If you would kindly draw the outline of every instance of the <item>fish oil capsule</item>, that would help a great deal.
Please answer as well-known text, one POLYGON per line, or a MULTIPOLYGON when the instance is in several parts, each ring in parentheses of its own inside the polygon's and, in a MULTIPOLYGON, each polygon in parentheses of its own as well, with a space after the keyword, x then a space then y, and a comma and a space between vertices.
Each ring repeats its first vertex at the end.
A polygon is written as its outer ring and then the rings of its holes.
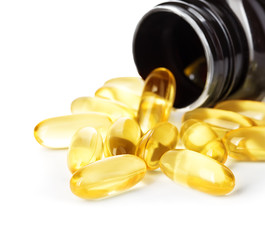
POLYGON ((161 158, 160 163, 160 167, 163 173, 167 176, 174 181, 188 186, 192 188, 209 194, 216 195, 224 195, 230 193, 234 189, 235 183, 235 178, 231 170, 222 164, 215 160, 202 154, 189 150, 172 150, 165 153, 161 158))
POLYGON ((213 140, 218 138, 217 134, 215 133, 209 125, 201 121, 196 120, 192 119, 190 119, 183 123, 181 130, 181 134, 180 132, 182 142, 187 149, 199 152, 210 142, 213 140))
MULTIPOLYGON (((180 138, 182 139, 184 134, 190 126, 191 126, 196 123, 202 122, 202 121, 195 119, 190 119, 182 123, 182 125, 180 127, 180 138)), ((174 123, 175 125, 175 122, 174 123)))
POLYGON ((47 119, 41 122, 35 127, 34 132, 35 139, 42 145, 45 147, 56 149, 68 148, 70 144, 72 136, 74 135, 77 130, 81 128, 90 126, 95 128, 99 131, 103 138, 105 138, 108 129, 112 122, 110 118, 107 115, 98 113, 88 113, 86 114, 80 114, 64 116, 47 119))
POLYGON ((248 161, 265 161, 265 127, 259 126, 255 126, 257 127, 242 128, 235 130, 232 131, 226 134, 224 138, 224 142, 227 148, 229 156, 237 160, 248 161))
POLYGON ((154 128, 156 124, 160 122, 167 121, 169 117, 170 113, 175 97, 176 88, 175 79, 172 73, 168 70, 164 68, 157 68, 150 73, 146 79, 145 84, 141 98, 138 113, 138 121, 140 126, 143 133, 146 133, 149 129, 154 128))
POLYGON ((136 146, 141 136, 141 131, 139 126, 137 122, 133 119, 127 118, 126 116, 115 121, 111 127, 110 127, 105 140, 104 145, 104 153, 105 157, 113 156, 117 155, 126 154, 135 154, 136 146))
POLYGON ((133 110, 128 108, 124 105, 120 104, 117 102, 110 101, 105 99, 94 97, 81 97, 76 99, 72 102, 71 109, 72 113, 75 114, 87 113, 92 112, 103 113, 109 115, 112 120, 113 121, 114 121, 121 117, 128 117, 133 118, 135 117, 135 113, 133 110))
POLYGON ((159 166, 159 161, 161 157, 165 152, 175 148, 178 142, 178 129, 173 125, 167 122, 164 122, 157 124, 156 127, 150 130, 142 137, 137 146, 136 153, 136 155, 145 160, 148 169, 150 170, 154 170, 158 168, 159 166))
POLYGON ((88 199, 97 199, 119 194, 128 189, 132 187, 140 181, 142 180, 145 175, 146 171, 146 166, 143 160, 133 155, 120 155, 111 157, 95 162, 84 167, 76 171, 73 175, 70 181, 70 187, 72 192, 76 195, 81 198, 88 199))
POLYGON ((227 152, 225 147, 221 139, 219 139, 217 135, 208 124, 198 120, 193 119, 189 119, 181 126, 180 136, 184 145, 187 149, 199 152, 216 160, 221 163, 225 163, 227 159, 227 152))
POLYGON ((219 109, 227 110, 239 113, 247 117, 252 119, 256 124, 256 125, 265 126, 265 104, 264 102, 245 100, 229 100, 217 104, 214 108, 219 109))
POLYGON ((140 101, 141 97, 141 92, 136 93, 132 91, 129 89, 122 88, 111 86, 103 86, 96 91, 95 96, 98 97, 116 101, 121 103, 136 111, 138 111, 140 101))
POLYGON ((114 78, 109 80, 104 83, 104 86, 109 86, 117 88, 129 89, 133 92, 137 94, 142 93, 144 87, 144 83, 143 79, 142 79, 138 77, 122 77, 118 78, 114 78))
POLYGON ((226 148, 222 140, 220 139, 216 139, 211 141, 207 144, 206 144, 200 153, 212 158, 223 164, 227 161, 227 156, 228 156, 226 148))
POLYGON ((243 127, 247 127, 254 126, 255 124, 252 120, 246 117, 234 112, 224 110, 208 108, 199 108, 188 112, 183 115, 183 122, 184 122, 190 119, 195 119, 203 121, 209 124, 213 130, 217 133, 217 135, 221 138, 229 131, 235 129, 243 127))
POLYGON ((102 158, 103 152, 103 144, 102 137, 95 128, 87 127, 79 129, 73 136, 69 147, 68 154, 68 166, 69 170, 73 173, 82 167, 87 165, 98 160, 102 158))

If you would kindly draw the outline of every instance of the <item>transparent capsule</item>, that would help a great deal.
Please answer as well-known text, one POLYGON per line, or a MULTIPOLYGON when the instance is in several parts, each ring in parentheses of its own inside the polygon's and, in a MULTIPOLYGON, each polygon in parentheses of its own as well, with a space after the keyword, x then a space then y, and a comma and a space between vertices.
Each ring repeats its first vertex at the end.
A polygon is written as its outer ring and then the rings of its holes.
POLYGON ((223 164, 227 161, 227 158, 228 156, 226 148, 222 140, 218 138, 218 139, 213 140, 206 144, 200 153, 212 158, 223 164))
POLYGON ((202 122, 202 121, 195 119, 190 119, 186 121, 181 124, 180 129, 180 138, 182 139, 184 134, 190 126, 191 126, 196 123, 202 122))
POLYGON ((149 129, 154 128, 156 124, 160 122, 167 121, 169 117, 172 106, 175 98, 175 94, 176 88, 175 79, 172 73, 168 70, 164 68, 157 68, 151 72, 148 76, 146 80, 139 107, 138 114, 138 121, 140 126, 143 133, 146 133, 149 129))
POLYGON ((67 148, 69 147, 72 137, 78 129, 89 126, 95 128, 99 131, 103 138, 105 138, 107 133, 108 129, 112 123, 111 119, 107 115, 98 113, 89 113, 85 114, 80 114, 64 116, 47 119, 41 122, 35 127, 34 132, 35 139, 42 145, 45 147, 56 149, 67 148))
POLYGON ((133 155, 120 155, 111 157, 95 162, 84 167, 76 171, 73 175, 70 181, 70 187, 72 192, 76 195, 81 198, 88 199, 97 199, 119 194, 128 189, 132 187, 145 177, 146 170, 146 166, 143 160, 133 155))
POLYGON ((129 89, 135 93, 137 94, 142 93, 144 87, 144 83, 143 79, 142 79, 138 77, 122 77, 118 78, 114 78, 109 80, 104 83, 104 86, 108 86, 118 88, 129 89))
POLYGON ((82 167, 87 165, 98 160, 102 158, 103 152, 103 144, 102 137, 95 128, 89 127, 79 129, 73 136, 69 147, 68 154, 68 166, 69 170, 73 173, 82 167))
POLYGON ((104 145, 104 153, 105 157, 113 156, 117 155, 126 154, 135 154, 136 146, 141 136, 141 132, 140 128, 138 124, 134 119, 130 119, 130 118, 125 117, 119 119, 115 121, 111 127, 110 127, 105 140, 104 145))
POLYGON ((214 108, 219 109, 227 110, 239 113, 247 117, 252 119, 256 124, 256 125, 265 126, 265 104, 264 102, 245 100, 229 100, 217 104, 214 108))
POLYGON ((265 161, 265 127, 260 126, 256 126, 256 127, 245 128, 241 128, 236 130, 234 130, 226 134, 224 138, 224 142, 227 148, 229 156, 237 160, 248 161, 265 161))
POLYGON ((195 119, 203 121, 209 124, 213 130, 217 133, 217 135, 221 138, 229 131, 235 129, 243 127, 247 127, 254 126, 255 124, 252 120, 246 117, 234 112, 224 110, 208 108, 199 108, 192 111, 186 112, 183 116, 183 122, 184 122, 190 119, 195 119))
POLYGON ((163 173, 167 176, 174 181, 188 186, 192 188, 209 194, 218 195, 225 195, 229 193, 234 189, 235 183, 235 178, 231 170, 222 164, 215 160, 202 154, 189 150, 172 150, 165 153, 161 158, 160 163, 160 167, 163 173))
POLYGON ((173 125, 167 122, 164 122, 157 124, 156 127, 150 130, 142 137, 137 146, 136 153, 136 155, 145 160, 148 169, 150 170, 154 170, 158 168, 159 166, 159 161, 161 157, 165 152, 175 148, 178 142, 178 129, 173 125))
POLYGON ((71 110, 73 114, 77 114, 93 112, 103 113, 109 115, 112 120, 113 121, 114 121, 121 117, 127 117, 134 118, 135 116, 135 112, 131 109, 128 108, 124 105, 120 104, 117 102, 110 101, 105 99, 94 97, 81 97, 76 99, 72 102, 71 109, 71 110))
POLYGON ((131 89, 120 88, 122 87, 107 86, 103 86, 96 91, 95 96, 98 97, 116 101, 121 103, 136 111, 138 111, 140 101, 142 92, 134 93, 136 92, 129 90, 131 89))
POLYGON ((217 134, 212 129, 209 125, 204 122, 198 120, 190 119, 185 122, 182 125, 180 133, 182 142, 187 149, 199 152, 210 142, 218 138, 217 134))

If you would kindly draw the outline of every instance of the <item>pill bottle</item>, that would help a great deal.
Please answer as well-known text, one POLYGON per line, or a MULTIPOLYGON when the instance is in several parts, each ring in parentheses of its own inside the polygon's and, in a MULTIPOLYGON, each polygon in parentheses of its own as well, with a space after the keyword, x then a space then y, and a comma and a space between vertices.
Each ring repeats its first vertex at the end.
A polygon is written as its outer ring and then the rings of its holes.
POLYGON ((186 110, 202 107, 211 106, 220 101, 227 99, 253 99, 260 100, 264 97, 265 81, 265 0, 177 0, 157 5, 143 16, 136 28, 133 41, 133 57, 139 73, 144 80, 154 68, 165 67, 172 71, 176 79, 177 90, 174 107, 179 109, 186 110))

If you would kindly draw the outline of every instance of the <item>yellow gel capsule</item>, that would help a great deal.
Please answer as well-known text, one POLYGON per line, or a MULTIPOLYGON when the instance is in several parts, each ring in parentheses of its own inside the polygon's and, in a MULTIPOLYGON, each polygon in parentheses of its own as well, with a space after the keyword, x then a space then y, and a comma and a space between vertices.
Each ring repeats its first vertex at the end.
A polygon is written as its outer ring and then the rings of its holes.
POLYGON ((243 115, 252 119, 256 124, 257 125, 264 126, 265 124, 265 104, 264 102, 245 100, 229 100, 220 103, 215 106, 215 108, 220 109, 227 110, 239 113, 243 115))
POLYGON ((68 166, 69 170, 73 173, 82 167, 87 165, 98 160, 102 158, 103 152, 103 144, 102 137, 95 128, 87 127, 79 129, 73 136, 69 147, 68 154, 68 166))
POLYGON ((234 189, 235 183, 235 178, 231 170, 222 164, 215 160, 202 154, 193 151, 187 150, 172 150, 165 153, 161 158, 160 163, 160 167, 163 173, 167 176, 174 181, 188 186, 192 188, 209 194, 216 195, 224 195, 230 193, 234 189))
POLYGON ((76 99, 72 102, 71 109, 72 113, 75 114, 87 113, 92 112, 103 113, 109 115, 112 120, 114 121, 121 117, 127 117, 134 118, 135 116, 135 112, 131 109, 128 108, 124 105, 120 104, 117 102, 110 101, 105 99, 94 97, 81 97, 76 99))
POLYGON ((160 122, 167 121, 169 117, 170 113, 175 97, 176 86, 175 79, 172 73, 168 70, 164 68, 157 68, 150 73, 146 79, 144 89, 142 94, 138 112, 138 121, 140 126, 143 133, 146 133, 148 130, 153 128, 156 124, 160 122))
POLYGON ((76 195, 81 198, 88 199, 97 199, 119 194, 128 189, 132 187, 145 177, 146 170, 146 166, 143 160, 133 155, 120 155, 111 157, 95 162, 84 167, 76 171, 73 175, 70 181, 70 187, 72 192, 76 195))
POLYGON ((141 131, 139 126, 137 122, 133 119, 128 118, 124 117, 119 119, 113 123, 113 124, 109 129, 106 139, 104 143, 104 153, 105 157, 113 156, 117 155, 126 154, 135 154, 136 146, 141 136, 141 131))
POLYGON ((181 127, 180 128, 180 138, 182 139, 184 134, 190 126, 191 126, 196 123, 202 122, 202 121, 194 119, 190 119, 182 123, 181 127))
POLYGON ((109 80, 104 83, 104 86, 119 87, 117 88, 129 89, 135 93, 137 94, 142 93, 144 85, 144 80, 138 77, 121 77, 119 78, 114 78, 109 80))
POLYGON ((181 138, 182 142, 187 149, 199 152, 204 148, 206 144, 207 144, 211 141, 218 138, 217 134, 212 129, 209 125, 201 121, 190 119, 185 122, 182 126, 181 131, 181 138))
POLYGON ((131 89, 127 89, 111 86, 103 86, 96 91, 95 96, 98 97, 116 101, 121 103, 136 111, 138 111, 140 101, 141 97, 141 92, 136 93, 130 90, 131 89))
POLYGON ((255 127, 245 128, 234 130, 226 134, 224 138, 224 142, 227 148, 229 156, 237 160, 248 161, 265 161, 265 127, 259 126, 255 127))
POLYGON ((148 169, 150 170, 154 170, 158 168, 159 166, 159 161, 161 157, 165 152, 175 148, 178 142, 178 129, 173 125, 167 122, 163 122, 156 125, 156 127, 150 130, 142 137, 137 146, 136 155, 145 160, 148 169))
POLYGON ((252 120, 240 114, 233 112, 224 110, 208 108, 199 108, 192 111, 186 112, 183 116, 183 122, 184 122, 190 119, 195 119, 203 121, 209 124, 213 130, 217 133, 217 135, 221 138, 229 131, 235 129, 243 127, 247 127, 254 126, 255 124, 252 120))
POLYGON ((212 141, 205 145, 203 149, 200 153, 212 158, 223 164, 227 161, 227 151, 225 146, 222 140, 220 139, 216 139, 212 141))
POLYGON ((70 144, 72 136, 74 135, 77 130, 81 128, 90 126, 96 128, 101 134, 104 139, 108 129, 112 122, 110 118, 107 115, 98 113, 88 113, 86 114, 80 114, 64 116, 47 119, 41 122, 35 127, 34 131, 34 135, 36 139, 39 143, 45 147, 56 149, 68 148, 70 144))

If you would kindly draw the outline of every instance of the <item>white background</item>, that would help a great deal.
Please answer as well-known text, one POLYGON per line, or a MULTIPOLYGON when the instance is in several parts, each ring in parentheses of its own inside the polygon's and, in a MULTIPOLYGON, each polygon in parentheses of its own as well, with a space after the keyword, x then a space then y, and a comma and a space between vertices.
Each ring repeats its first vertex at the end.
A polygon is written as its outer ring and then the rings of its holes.
POLYGON ((66 165, 66 150, 57 151, 45 149, 36 142, 33 136, 33 128, 39 121, 51 117, 69 114, 71 101, 80 96, 93 95, 94 91, 110 78, 125 76, 138 76, 132 57, 132 37, 137 23, 144 13, 160 2, 155 0, 135 1, 116 0, 88 1, 49 0, 43 1, 15 0, 1 0, 0 5, 0 101, 1 106, 0 131, 1 147, 0 164, 0 239, 182 239, 264 239, 265 199, 265 163, 228 163, 236 177, 236 189, 231 195, 223 197, 213 197, 175 184, 159 172, 149 173, 141 184, 125 194, 101 201, 86 201, 78 198, 71 193, 69 187, 70 173, 66 165))

